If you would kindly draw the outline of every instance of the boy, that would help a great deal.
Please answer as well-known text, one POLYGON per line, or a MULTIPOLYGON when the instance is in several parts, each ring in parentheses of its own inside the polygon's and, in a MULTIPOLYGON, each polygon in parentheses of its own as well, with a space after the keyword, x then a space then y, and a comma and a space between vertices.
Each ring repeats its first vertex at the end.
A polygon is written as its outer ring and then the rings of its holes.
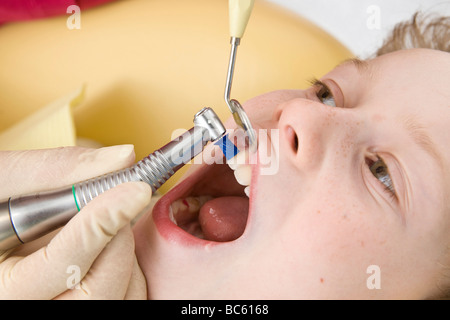
MULTIPOLYGON (((273 298, 301 299, 306 298, 415 298, 420 299, 446 296, 450 279, 445 274, 449 264, 449 181, 450 141, 447 124, 450 115, 448 90, 450 67, 448 18, 437 19, 423 27, 416 15, 411 23, 400 26, 380 51, 380 57, 368 61, 354 60, 343 63, 307 90, 286 90, 269 93, 248 101, 245 106, 255 129, 277 129, 280 140, 271 140, 280 169, 274 175, 259 175, 259 165, 238 164, 233 171, 250 173, 252 179, 244 179, 237 173, 239 184, 225 164, 200 167, 161 199, 133 228, 138 263, 133 250, 133 235, 128 223, 151 201, 149 187, 142 183, 124 184, 98 197, 53 238, 47 246, 31 254, 40 245, 30 244, 1 255, 2 298, 170 298, 250 298, 254 299, 273 298), (75 263, 78 268, 73 273, 81 278, 80 290, 67 290, 67 274, 56 272, 75 263), (432 48, 396 51, 411 46, 432 48), (250 186, 249 198, 244 194, 244 186, 250 186)), ((77 148, 39 152, 5 152, 1 153, 3 196, 41 189, 43 183, 56 187, 89 177, 96 163, 102 163, 106 172, 130 165, 134 159, 131 146, 122 146, 93 151, 77 148), (60 158, 53 171, 48 166, 34 169, 43 175, 31 177, 17 169, 31 164, 43 156, 60 158)))

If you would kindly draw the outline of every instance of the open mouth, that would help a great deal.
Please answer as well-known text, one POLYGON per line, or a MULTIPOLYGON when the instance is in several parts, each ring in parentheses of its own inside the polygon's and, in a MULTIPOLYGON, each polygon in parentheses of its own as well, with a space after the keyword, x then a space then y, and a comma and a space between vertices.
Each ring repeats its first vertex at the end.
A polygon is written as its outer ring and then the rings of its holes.
POLYGON ((227 163, 224 158, 223 163, 203 164, 194 172, 176 186, 157 202, 153 211, 153 218, 160 233, 167 239, 184 242, 205 244, 213 242, 228 242, 238 239, 245 231, 250 210, 250 184, 254 171, 257 166, 249 164, 249 153, 245 150, 240 152, 237 156, 227 163))

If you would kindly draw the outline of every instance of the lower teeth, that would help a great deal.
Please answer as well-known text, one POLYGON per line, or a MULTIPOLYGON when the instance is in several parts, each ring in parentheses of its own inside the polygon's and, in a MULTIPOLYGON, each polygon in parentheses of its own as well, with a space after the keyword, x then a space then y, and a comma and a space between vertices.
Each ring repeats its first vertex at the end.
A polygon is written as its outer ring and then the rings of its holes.
POLYGON ((198 221, 198 217, 200 209, 206 202, 214 198, 210 196, 200 196, 198 197, 189 197, 177 200, 172 203, 169 210, 169 216, 172 222, 187 232, 199 238, 203 238, 203 233, 201 229, 200 225, 198 221))

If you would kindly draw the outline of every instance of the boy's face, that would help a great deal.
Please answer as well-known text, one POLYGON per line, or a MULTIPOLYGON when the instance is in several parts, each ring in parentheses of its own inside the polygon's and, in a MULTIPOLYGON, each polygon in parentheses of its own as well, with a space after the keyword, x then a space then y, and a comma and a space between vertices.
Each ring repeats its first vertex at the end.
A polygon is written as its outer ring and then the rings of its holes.
MULTIPOLYGON (((245 233, 234 241, 218 242, 198 239, 173 224, 169 218, 170 205, 176 200, 190 196, 212 195, 216 197, 243 195, 242 188, 235 187, 235 182, 226 165, 203 166, 161 199, 151 214, 142 219, 135 228, 138 259, 148 281, 151 298, 294 298, 422 298, 435 292, 442 264, 448 263, 449 225, 449 196, 450 126, 450 54, 423 49, 396 52, 365 62, 346 62, 329 73, 318 83, 306 91, 294 90, 277 91, 254 98, 244 105, 255 129, 279 129, 277 138, 272 137, 278 169, 275 174, 261 174, 261 165, 253 165, 249 212, 245 233)), ((209 235, 222 227, 220 223, 229 215, 228 208, 235 206, 245 217, 248 204, 244 198, 224 198, 211 204, 208 212, 217 212, 215 223, 205 227, 209 235)))

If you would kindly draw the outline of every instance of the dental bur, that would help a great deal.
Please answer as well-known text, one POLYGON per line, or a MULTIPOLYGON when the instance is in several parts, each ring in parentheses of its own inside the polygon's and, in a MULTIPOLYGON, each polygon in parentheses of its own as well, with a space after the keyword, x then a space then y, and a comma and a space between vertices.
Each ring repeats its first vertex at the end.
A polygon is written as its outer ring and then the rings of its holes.
POLYGON ((141 160, 131 167, 77 183, 68 187, 52 191, 38 193, 30 195, 11 197, 6 201, 0 203, 0 250, 7 250, 36 239, 64 225, 93 199, 102 193, 122 183, 134 181, 142 181, 150 184, 153 193, 159 188, 176 172, 202 151, 208 142, 220 139, 225 133, 225 129, 219 118, 211 108, 204 108, 195 115, 193 128, 141 160))

